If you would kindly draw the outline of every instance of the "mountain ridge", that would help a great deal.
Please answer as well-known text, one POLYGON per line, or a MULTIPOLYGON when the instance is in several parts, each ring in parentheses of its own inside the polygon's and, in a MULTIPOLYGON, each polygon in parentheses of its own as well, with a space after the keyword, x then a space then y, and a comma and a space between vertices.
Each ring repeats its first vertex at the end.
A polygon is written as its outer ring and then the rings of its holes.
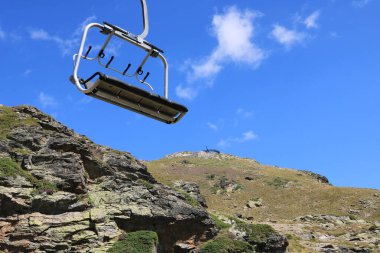
POLYGON ((148 169, 157 180, 170 186, 180 180, 197 183, 208 205, 208 211, 228 223, 232 217, 237 217, 249 223, 263 223, 271 225, 282 234, 288 235, 290 252, 380 252, 380 234, 376 228, 380 225, 380 191, 375 189, 333 186, 326 177, 310 171, 298 170, 260 164, 257 160, 209 151, 196 152, 186 151, 168 155, 161 159, 147 162, 148 169), (366 238, 357 238, 358 233, 366 238))

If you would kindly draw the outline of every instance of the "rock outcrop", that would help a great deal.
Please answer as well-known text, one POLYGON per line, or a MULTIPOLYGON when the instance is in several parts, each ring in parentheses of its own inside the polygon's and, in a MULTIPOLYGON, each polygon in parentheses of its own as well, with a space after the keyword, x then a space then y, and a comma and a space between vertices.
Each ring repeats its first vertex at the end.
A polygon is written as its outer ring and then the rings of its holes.
MULTIPOLYGON (((79 135, 33 107, 25 106, 11 108, 0 106, 0 249, 9 252, 105 252, 123 233, 144 230, 156 231, 159 239, 158 252, 173 252, 175 245, 183 242, 190 245, 212 237, 214 225, 204 208, 205 204, 203 199, 199 199, 200 205, 194 205, 180 192, 156 182, 144 165, 134 158, 131 154, 95 144, 84 136, 79 135)), ((200 192, 194 185, 184 186, 191 194, 200 192)))
POLYGON ((300 171, 304 173, 309 176, 310 176, 316 180, 320 183, 324 184, 331 185, 331 184, 328 179, 328 178, 324 176, 310 171, 302 170, 300 171))

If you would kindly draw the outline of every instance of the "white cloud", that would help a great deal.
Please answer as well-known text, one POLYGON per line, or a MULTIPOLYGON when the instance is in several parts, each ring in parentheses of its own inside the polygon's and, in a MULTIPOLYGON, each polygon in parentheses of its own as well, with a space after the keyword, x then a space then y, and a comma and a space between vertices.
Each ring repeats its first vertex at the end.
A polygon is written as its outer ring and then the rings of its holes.
POLYGON ((195 97, 197 96, 198 92, 192 87, 184 87, 181 85, 180 85, 176 87, 176 95, 181 98, 191 100, 195 97))
POLYGON ((31 39, 38 40, 53 40, 55 39, 51 36, 45 31, 41 29, 37 29, 39 30, 34 30, 30 31, 30 35, 31 39))
POLYGON ((358 8, 362 8, 366 6, 371 0, 353 0, 352 3, 353 6, 358 8))
POLYGON ((78 26, 73 35, 76 36, 82 36, 83 30, 84 32, 85 27, 93 21, 96 20, 97 17, 94 15, 89 17, 88 17, 78 26))
POLYGON ((276 24, 276 26, 275 24, 271 33, 272 37, 279 43, 283 45, 288 49, 289 49, 294 45, 298 43, 302 43, 306 38, 306 34, 304 33, 298 32, 295 30, 291 30, 284 27, 280 25, 276 24))
POLYGON ((250 131, 243 133, 243 136, 241 140, 239 141, 241 142, 245 142, 253 140, 257 138, 257 135, 252 132, 254 131, 250 131))
POLYGON ((208 122, 207 125, 209 128, 215 131, 218 131, 218 126, 215 124, 208 122))
POLYGON ((259 137, 251 130, 246 132, 245 132, 239 137, 232 137, 225 139, 221 139, 217 144, 218 147, 223 148, 232 146, 234 144, 241 143, 245 143, 256 139, 259 137))
POLYGON ((214 54, 203 62, 199 62, 198 64, 191 64, 191 67, 192 71, 188 73, 188 79, 191 83, 192 82, 198 79, 203 79, 212 78, 216 76, 222 69, 222 67, 221 63, 219 63, 217 59, 218 57, 214 56, 215 52, 214 54))
POLYGON ((25 76, 29 76, 32 72, 32 70, 30 69, 26 69, 23 73, 22 75, 25 76))
POLYGON ((201 79, 206 80, 206 87, 204 84, 197 88, 196 90, 202 89, 211 85, 212 81, 223 68, 228 63, 244 64, 256 69, 266 57, 266 53, 256 45, 253 41, 255 33, 254 19, 262 15, 261 13, 250 10, 239 10, 237 7, 233 6, 226 9, 224 13, 214 15, 212 22, 212 35, 216 38, 218 43, 217 45, 208 56, 199 61, 188 60, 185 64, 187 68, 188 85, 194 85, 194 82, 201 79))
POLYGON ((36 40, 49 41, 57 44, 61 51, 63 55, 64 56, 73 53, 73 52, 77 46, 78 47, 80 42, 81 36, 81 34, 86 25, 92 21, 97 18, 95 16, 91 16, 91 17, 86 18, 84 22, 82 22, 74 32, 70 38, 66 39, 64 39, 58 36, 49 34, 48 32, 43 29, 39 29, 31 30, 29 31, 30 37, 31 39, 36 40))
POLYGON ((314 11, 313 13, 306 18, 303 22, 308 29, 314 28, 318 28, 319 26, 317 22, 320 16, 320 11, 314 11))
POLYGON ((6 36, 5 31, 1 29, 3 28, 0 27, 0 40, 4 40, 6 36))
POLYGON ((218 46, 210 57, 219 62, 226 60, 231 60, 236 62, 249 64, 255 67, 259 65, 264 58, 264 52, 253 43, 252 39, 254 35, 254 29, 253 20, 263 14, 249 10, 241 11, 234 7, 229 7, 224 15, 215 15, 213 19, 213 32, 218 41, 218 46))
POLYGON ((38 96, 38 100, 44 108, 49 107, 54 107, 58 105, 58 103, 56 99, 54 97, 44 93, 45 92, 40 92, 38 96))
POLYGON ((248 119, 246 118, 251 118, 253 116, 253 112, 252 111, 248 111, 242 108, 239 108, 236 112, 237 115, 243 118, 248 119))

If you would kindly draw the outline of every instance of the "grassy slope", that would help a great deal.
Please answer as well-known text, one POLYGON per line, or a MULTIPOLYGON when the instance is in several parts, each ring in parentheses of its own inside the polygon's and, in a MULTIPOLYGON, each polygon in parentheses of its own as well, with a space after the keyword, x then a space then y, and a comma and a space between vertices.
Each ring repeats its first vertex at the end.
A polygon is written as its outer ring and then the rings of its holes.
POLYGON ((235 213, 240 213, 247 217, 251 216, 260 221, 271 220, 290 220, 300 216, 311 214, 328 214, 342 216, 349 216, 349 210, 352 209, 361 211, 355 218, 372 221, 380 219, 380 210, 376 210, 380 205, 380 198, 374 196, 377 190, 340 187, 335 187, 319 183, 313 178, 299 171, 294 170, 262 165, 253 160, 230 157, 221 159, 187 158, 177 157, 173 158, 165 158, 157 161, 147 162, 148 168, 156 179, 171 186, 176 179, 198 183, 202 193, 206 199, 209 207, 209 211, 227 215, 231 215, 235 213), (244 187, 236 192, 226 194, 212 194, 212 188, 222 175, 244 187), (250 209, 244 208, 248 201, 257 198, 261 198, 263 202, 263 207, 250 209), (373 203, 372 207, 364 207, 358 200, 369 200, 373 203), (246 176, 252 177, 253 181, 245 180, 246 176), (209 179, 211 174, 215 174, 215 179, 209 179))

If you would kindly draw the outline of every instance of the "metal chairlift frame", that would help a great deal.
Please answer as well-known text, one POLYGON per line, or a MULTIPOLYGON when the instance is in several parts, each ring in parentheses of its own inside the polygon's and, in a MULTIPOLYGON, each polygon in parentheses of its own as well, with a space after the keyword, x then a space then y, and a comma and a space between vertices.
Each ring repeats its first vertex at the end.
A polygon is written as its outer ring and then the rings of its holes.
POLYGON ((137 35, 104 21, 103 24, 95 23, 88 24, 84 29, 83 34, 78 53, 73 56, 74 66, 73 74, 70 79, 82 93, 122 107, 169 124, 175 123, 181 119, 187 112, 187 108, 168 99, 168 87, 169 67, 162 50, 146 41, 145 39, 149 32, 149 27, 148 12, 146 0, 140 0, 142 9, 143 23, 143 30, 141 34, 137 35), (82 59, 89 60, 96 60, 101 66, 127 77, 135 77, 141 83, 147 85, 153 92, 153 88, 146 80, 150 73, 148 71, 143 79, 138 77, 143 74, 143 68, 150 57, 161 59, 164 66, 164 98, 148 92, 101 73, 97 72, 86 80, 81 79, 78 75, 80 64, 82 59), (140 64, 133 74, 126 74, 132 65, 130 63, 124 71, 109 67, 114 58, 113 55, 106 64, 102 63, 101 59, 105 57, 105 50, 113 37, 117 37, 138 47, 147 52, 140 64), (108 36, 96 57, 90 58, 88 56, 92 48, 90 45, 86 53, 84 53, 84 49, 89 30, 93 28, 98 28, 100 32, 108 36), (98 95, 98 87, 109 87, 102 91, 102 95, 98 95), (120 93, 129 94, 126 98, 121 98, 120 93), (97 76, 100 78, 95 82, 90 82, 97 76))

